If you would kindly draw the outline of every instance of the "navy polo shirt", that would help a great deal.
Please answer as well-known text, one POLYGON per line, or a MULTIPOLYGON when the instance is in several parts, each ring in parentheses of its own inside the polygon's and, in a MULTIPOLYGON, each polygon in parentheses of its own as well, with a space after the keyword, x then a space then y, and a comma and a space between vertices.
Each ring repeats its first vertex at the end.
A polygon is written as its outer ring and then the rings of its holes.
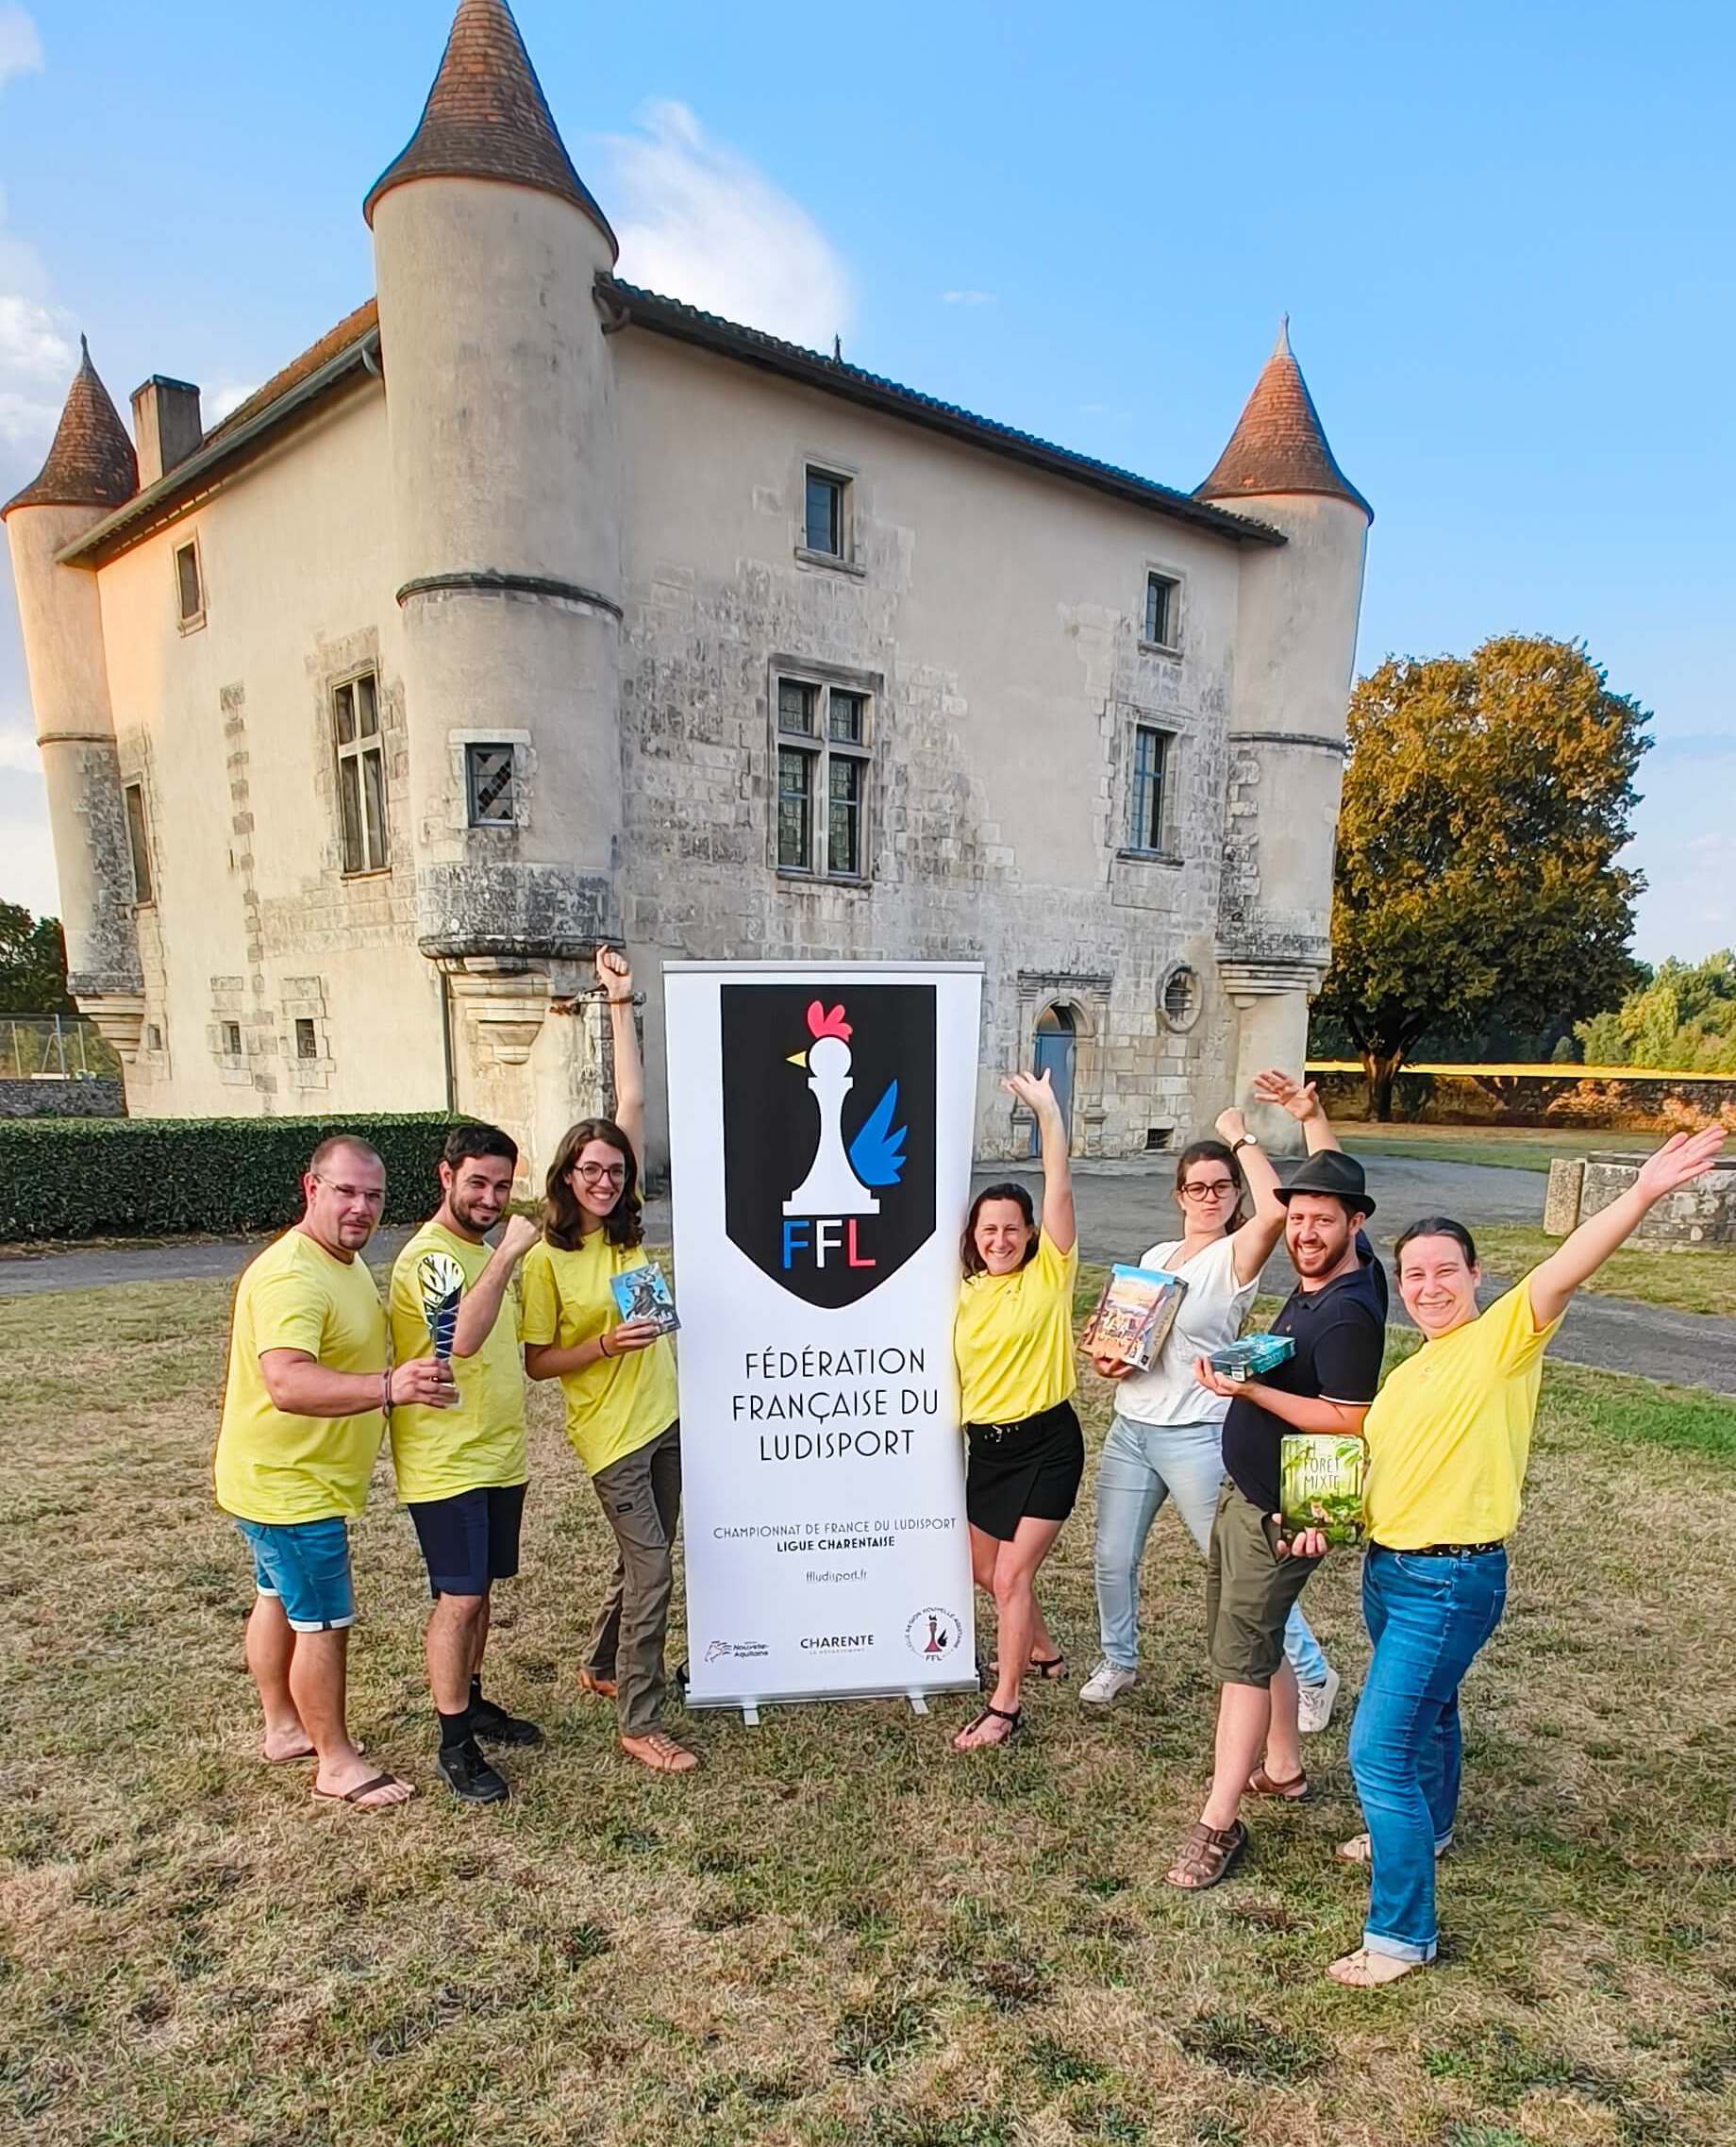
MULTIPOLYGON (((1272 1333, 1291 1335, 1295 1345, 1294 1356, 1260 1379, 1267 1387, 1303 1397, 1365 1406, 1377 1393, 1384 1350, 1388 1291, 1385 1274, 1365 1235, 1358 1232, 1359 1266, 1316 1291, 1295 1288, 1272 1324, 1272 1333)), ((1267 1515, 1278 1512, 1280 1496, 1280 1442, 1291 1426, 1249 1398, 1234 1399, 1223 1425, 1223 1455, 1226 1470, 1242 1494, 1267 1515)))

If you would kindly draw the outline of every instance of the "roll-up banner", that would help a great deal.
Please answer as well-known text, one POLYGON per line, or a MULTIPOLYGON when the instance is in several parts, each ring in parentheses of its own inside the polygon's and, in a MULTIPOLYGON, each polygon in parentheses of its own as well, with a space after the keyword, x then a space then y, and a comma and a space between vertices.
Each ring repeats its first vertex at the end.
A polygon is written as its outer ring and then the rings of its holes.
POLYGON ((755 1707, 762 1702, 926 1693, 976 1686, 972 1594, 952 1325, 960 1281, 959 1242, 968 1204, 982 978, 977 964, 670 964, 664 981, 682 1442, 690 1705, 755 1707))

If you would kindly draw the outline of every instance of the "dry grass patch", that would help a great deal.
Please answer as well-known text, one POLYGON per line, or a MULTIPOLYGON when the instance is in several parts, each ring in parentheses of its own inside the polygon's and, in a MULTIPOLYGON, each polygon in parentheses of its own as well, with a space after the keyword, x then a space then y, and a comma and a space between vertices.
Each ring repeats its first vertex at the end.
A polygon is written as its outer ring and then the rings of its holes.
MULTIPOLYGON (((491 1684, 550 1731, 542 1753, 506 1758, 517 1793, 504 1811, 462 1812, 439 1792, 418 1643, 425 1601, 411 1534, 382 1482, 357 1535, 356 1726, 382 1760, 408 1768, 426 1792, 400 1815, 312 1809, 306 1768, 262 1768, 240 1649, 248 1564, 207 1490, 227 1302, 222 1284, 165 1284, 0 1303, 0 1388, 12 1484, 0 1522, 8 1727, 0 1788, 0 2139, 249 2147, 457 2147, 459 2142, 799 2143, 804 2147, 1037 2147, 1080 2141, 1464 2147, 1727 2140, 1736 2129, 1736 1944, 1728 1619, 1736 1571, 1736 1405, 1579 1370, 1551 1369, 1508 1620, 1472 1678, 1462 1844, 1444 1872, 1444 1965, 1376 1999, 1337 1989, 1319 1971, 1359 1934, 1362 1887, 1328 1852, 1357 1822, 1339 1725, 1318 1743, 1319 1804, 1254 1818, 1256 1852, 1237 1879, 1200 1902, 1171 1894, 1160 1876, 1198 1800, 1210 1751, 1197 1553, 1165 1516, 1147 1556, 1143 1682, 1108 1718, 1082 1716, 1071 1687, 1036 1690, 1029 1740, 1000 1758, 960 1759, 945 1744, 966 1703, 775 1709, 757 1733, 712 1713, 689 1724, 709 1763, 691 1782, 653 1779, 617 1757, 609 1714, 575 1692, 576 1654, 607 1567, 605 1531, 539 1390, 524 1579, 502 1593, 491 1684)), ((1088 1505, 1064 1535, 1046 1594, 1079 1669, 1093 1645, 1088 1505)), ((1353 1683, 1364 1652, 1348 1559, 1310 1585, 1310 1610, 1353 1683)), ((1086 1416, 1100 1434, 1106 1397, 1088 1381, 1086 1416)))

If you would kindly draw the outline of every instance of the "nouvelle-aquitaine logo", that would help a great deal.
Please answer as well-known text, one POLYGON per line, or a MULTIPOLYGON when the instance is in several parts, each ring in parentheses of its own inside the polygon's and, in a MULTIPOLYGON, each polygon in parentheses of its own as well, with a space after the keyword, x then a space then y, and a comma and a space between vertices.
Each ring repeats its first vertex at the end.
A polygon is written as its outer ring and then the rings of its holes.
POLYGON ((726 984, 721 989, 726 1227, 730 1240, 772 1280, 810 1305, 831 1310, 858 1302, 895 1273, 934 1233, 935 994, 932 985, 852 983, 815 997, 810 986, 726 984))

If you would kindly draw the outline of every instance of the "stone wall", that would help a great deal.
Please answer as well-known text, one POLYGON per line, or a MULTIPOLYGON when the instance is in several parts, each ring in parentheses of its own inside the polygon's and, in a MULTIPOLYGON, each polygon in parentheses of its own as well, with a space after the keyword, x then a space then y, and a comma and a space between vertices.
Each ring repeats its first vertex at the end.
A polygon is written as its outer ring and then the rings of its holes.
MULTIPOLYGON (((1660 1201, 1649 1211, 1630 1243, 1647 1249, 1684 1250, 1736 1247, 1736 1159, 1717 1163, 1703 1178, 1660 1201)), ((1582 1166, 1553 1166, 1544 1226, 1553 1235, 1563 1235, 1578 1223, 1611 1205, 1633 1185, 1644 1157, 1599 1151, 1587 1158, 1582 1166)))
POLYGON ((0 1079, 0 1118, 46 1117, 120 1117, 126 1115, 123 1085, 119 1079, 94 1078, 78 1080, 44 1079, 0 1079))

